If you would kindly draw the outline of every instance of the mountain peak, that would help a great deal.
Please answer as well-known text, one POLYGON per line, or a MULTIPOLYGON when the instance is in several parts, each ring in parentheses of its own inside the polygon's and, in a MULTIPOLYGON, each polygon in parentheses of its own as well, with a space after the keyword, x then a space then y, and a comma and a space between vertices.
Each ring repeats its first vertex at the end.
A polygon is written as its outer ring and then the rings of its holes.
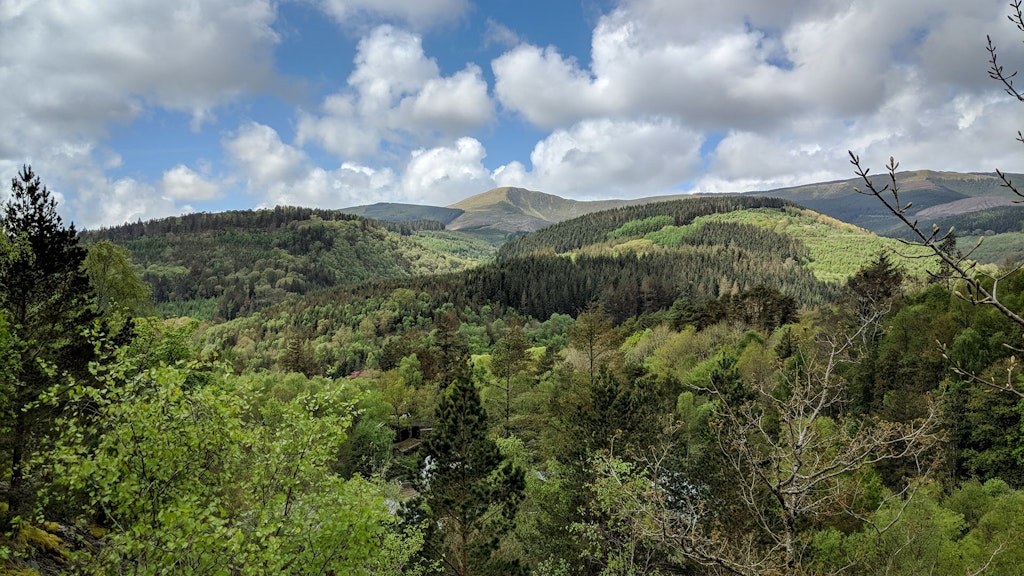
POLYGON ((561 221, 594 211, 621 206, 627 201, 617 200, 587 202, 572 200, 549 194, 516 187, 499 187, 465 199, 448 207, 452 209, 462 210, 463 214, 449 224, 448 229, 493 228, 511 232, 532 232, 561 221))

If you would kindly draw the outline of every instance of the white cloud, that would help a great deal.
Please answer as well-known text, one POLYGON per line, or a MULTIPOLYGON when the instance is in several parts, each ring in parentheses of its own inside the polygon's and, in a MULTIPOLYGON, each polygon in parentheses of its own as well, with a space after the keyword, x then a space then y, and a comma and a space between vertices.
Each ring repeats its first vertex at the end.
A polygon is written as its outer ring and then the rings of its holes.
POLYGON ((482 161, 486 154, 483 145, 473 138, 465 137, 460 139, 453 145, 413 151, 402 180, 402 194, 409 202, 439 205, 447 205, 466 197, 486 191, 495 185, 488 170, 483 166, 482 161))
POLYGON ((321 0, 319 4, 322 10, 341 24, 347 26, 360 25, 366 22, 383 19, 407 25, 417 29, 421 29, 461 18, 469 8, 469 0, 321 0))
POLYGON ((518 34, 511 29, 493 19, 488 18, 486 22, 486 29, 484 37, 484 47, 497 46, 511 48, 521 43, 522 41, 518 34))
POLYGON ((434 78, 425 83, 418 94, 404 98, 398 108, 392 127, 399 130, 406 126, 413 131, 436 131, 449 134, 456 134, 470 132, 486 124, 492 120, 494 112, 480 68, 474 65, 469 65, 463 70, 448 78, 434 78))
POLYGON ((251 121, 225 142, 225 149, 247 177, 249 189, 257 189, 261 187, 274 185, 280 182, 291 182, 299 179, 305 171, 308 160, 302 151, 282 142, 275 129, 251 121))
MULTIPOLYGON (((592 64, 588 70, 561 56, 556 49, 521 45, 492 62, 496 78, 495 92, 503 104, 539 126, 552 129, 595 116, 670 115, 691 126, 721 130, 780 125, 809 111, 843 115, 870 114, 892 96, 890 76, 904 76, 908 66, 928 71, 927 81, 945 81, 963 75, 964 34, 978 29, 981 21, 995 26, 1005 8, 998 0, 987 0, 967 6, 935 6, 932 1, 910 0, 896 4, 875 0, 850 3, 783 0, 773 2, 712 4, 696 0, 667 3, 643 0, 628 3, 601 18, 592 35, 592 64), (945 61, 947 55, 955 54, 956 65, 945 61)), ((975 60, 975 70, 984 68, 983 58, 975 60)), ((977 48, 982 51, 984 38, 980 36, 977 48)))
POLYGON ((93 226, 117 224, 125 219, 148 218, 178 213, 179 208, 172 199, 162 198, 156 186, 131 178, 109 179, 103 172, 118 165, 120 155, 101 144, 109 137, 110 126, 129 122, 157 107, 186 115, 195 130, 213 119, 216 107, 245 95, 275 87, 272 52, 279 39, 271 27, 276 15, 272 0, 196 0, 188 2, 140 2, 136 0, 105 0, 101 2, 67 2, 56 0, 0 2, 0 160, 18 164, 28 162, 55 188, 66 190, 69 201, 62 209, 73 208, 78 225, 93 226))
POLYGON ((396 178, 390 169, 377 169, 352 163, 344 163, 336 169, 328 170, 314 165, 308 156, 300 149, 282 142, 278 133, 269 126, 251 123, 242 127, 224 143, 225 149, 245 179, 248 192, 257 196, 259 206, 291 205, 339 208, 381 201, 394 191, 396 178))
POLYGON ((98 2, 62 2, 55 0, 38 0, 2 16, 0 24, 0 138, 39 145, 48 139, 93 138, 104 136, 109 122, 131 120, 150 104, 184 112, 198 119, 208 118, 213 107, 244 93, 266 88, 273 83, 272 54, 277 38, 271 27, 275 15, 270 1, 208 0, 183 3, 151 3, 122 0, 98 2))
POLYGON ((217 183, 205 178, 183 164, 179 164, 170 170, 164 172, 161 185, 163 195, 175 201, 200 201, 216 199, 221 196, 221 186, 217 183))
POLYGON ((170 199, 161 195, 153 186, 132 178, 123 178, 115 180, 99 179, 88 189, 79 191, 78 199, 80 203, 78 212, 85 226, 92 227, 103 225, 112 225, 139 220, 147 220, 181 214, 193 210, 188 205, 182 206, 177 205, 170 199))
POLYGON ((420 36, 389 26, 380 26, 359 42, 354 70, 348 79, 349 88, 325 98, 320 115, 301 113, 296 140, 299 145, 314 143, 342 158, 368 158, 379 155, 382 142, 400 146, 434 144, 441 138, 458 137, 487 125, 494 119, 494 110, 481 69, 472 63, 449 77, 442 76, 436 62, 425 55, 420 36))
POLYGON ((635 121, 587 120, 579 123, 568 130, 558 130, 536 145, 531 155, 532 171, 527 172, 521 164, 515 163, 504 166, 495 172, 495 179, 502 185, 526 187, 559 195, 590 198, 629 198, 668 192, 678 183, 695 175, 700 162, 701 134, 662 118, 635 121))
MULTIPOLYGON (((1024 53, 1005 17, 1007 6, 1002 0, 981 0, 969 3, 936 3, 929 0, 864 0, 850 1, 775 0, 752 3, 710 3, 699 0, 623 0, 617 9, 601 17, 593 32, 589 67, 562 55, 557 48, 521 44, 493 61, 495 94, 504 107, 551 134, 534 148, 531 170, 514 161, 495 173, 499 182, 525 181, 553 192, 576 190, 596 195, 603 180, 590 174, 615 174, 613 148, 621 150, 626 145, 617 141, 607 155, 580 145, 585 126, 598 135, 591 145, 600 148, 602 126, 626 126, 653 117, 666 119, 681 132, 725 135, 699 175, 692 162, 675 171, 678 183, 690 179, 698 190, 760 189, 852 176, 846 153, 849 148, 885 159, 890 154, 906 156, 904 167, 991 171, 998 158, 1015 167, 1013 143, 993 118, 1024 124, 1023 108, 998 95, 998 87, 985 77, 984 33, 993 33, 1008 62, 1024 62, 1024 53)), ((641 137, 655 157, 663 149, 651 133, 641 137)), ((606 187, 629 191, 625 181, 609 175, 606 187)), ((653 188, 640 182, 636 189, 653 188)))
POLYGON ((602 114, 611 108, 610 103, 601 103, 601 96, 588 72, 579 69, 573 60, 564 59, 553 46, 545 49, 523 44, 492 61, 492 68, 495 75, 495 93, 504 106, 520 113, 529 121, 540 127, 553 128, 585 117, 602 114))
POLYGON ((359 42, 357 54, 354 61, 355 69, 348 79, 349 85, 356 89, 360 96, 359 101, 365 113, 373 113, 389 108, 403 95, 418 90, 428 81, 439 76, 438 64, 424 55, 421 36, 389 26, 380 26, 359 42))

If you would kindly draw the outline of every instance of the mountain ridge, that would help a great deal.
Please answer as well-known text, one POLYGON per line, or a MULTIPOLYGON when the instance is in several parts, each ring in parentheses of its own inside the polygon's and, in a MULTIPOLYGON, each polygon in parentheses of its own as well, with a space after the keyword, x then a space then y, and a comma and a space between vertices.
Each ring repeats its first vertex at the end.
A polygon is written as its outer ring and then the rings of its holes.
MULTIPOLYGON (((706 194, 696 193, 650 196, 633 199, 575 200, 548 193, 513 187, 498 187, 464 199, 443 208, 422 205, 417 213, 415 205, 389 204, 389 209, 373 213, 375 218, 389 220, 388 212, 417 214, 420 219, 431 219, 431 211, 448 210, 459 213, 443 223, 448 229, 471 231, 489 230, 513 235, 526 232, 533 232, 556 223, 597 211, 703 195, 746 195, 776 197, 792 201, 818 212, 879 233, 887 233, 893 226, 891 214, 875 198, 856 192, 863 184, 859 177, 759 191, 706 194)), ((1009 204, 1015 197, 995 173, 917 170, 897 173, 902 202, 914 202, 909 215, 929 218, 958 216, 1009 204)), ((871 176, 879 186, 887 184, 888 175, 871 176)))

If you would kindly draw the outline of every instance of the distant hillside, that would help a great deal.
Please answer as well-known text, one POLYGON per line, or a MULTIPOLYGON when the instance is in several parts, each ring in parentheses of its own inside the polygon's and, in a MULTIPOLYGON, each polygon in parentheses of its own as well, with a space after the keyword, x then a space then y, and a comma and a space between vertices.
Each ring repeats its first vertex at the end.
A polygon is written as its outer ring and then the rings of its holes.
MULTIPOLYGON (((470 197, 445 208, 404 204, 380 204, 344 209, 348 213, 389 221, 438 220, 449 229, 475 233, 483 236, 493 243, 499 243, 517 234, 537 231, 557 223, 599 211, 697 196, 693 194, 648 197, 628 200, 579 201, 521 188, 501 187, 470 197)), ((901 200, 913 203, 912 215, 930 227, 930 219, 950 219, 955 223, 958 216, 1009 205, 1016 199, 995 174, 942 172, 923 170, 898 173, 898 180, 901 190, 901 200)), ((875 198, 855 192, 863 184, 858 178, 813 184, 743 194, 783 198, 835 218, 881 234, 893 234, 893 218, 875 198)), ((886 183, 886 175, 875 176, 880 187, 886 183)))
POLYGON ((492 255, 495 248, 485 242, 444 230, 439 222, 391 223, 370 220, 338 211, 278 206, 274 210, 235 211, 212 214, 194 214, 83 232, 83 242, 109 240, 130 249, 133 261, 150 287, 160 310, 169 315, 185 314, 204 319, 229 319, 256 311, 317 289, 378 279, 462 270, 492 255))
POLYGON ((464 212, 448 226, 452 229, 468 229, 486 227, 496 228, 512 232, 532 232, 543 228, 552 224, 589 213, 622 206, 636 202, 621 200, 593 201, 578 201, 520 188, 503 187, 470 197, 448 207, 464 212))
MULTIPOLYGON (((924 170, 897 173, 901 201, 914 203, 910 215, 921 219, 921 223, 930 229, 928 219, 966 214, 1001 204, 1007 204, 1015 197, 995 174, 942 172, 924 170)), ((806 185, 760 192, 751 194, 784 198, 846 222, 880 233, 892 231, 893 218, 877 199, 856 192, 855 188, 864 188, 861 179, 854 179, 806 185)), ((889 178, 884 175, 875 175, 873 181, 883 187, 889 178)))
MULTIPOLYGON (((236 342, 239 357, 282 346, 290 332, 300 330, 312 341, 331 341, 339 332, 364 339, 377 333, 377 323, 386 326, 448 305, 464 314, 497 319, 510 309, 543 321, 557 313, 573 315, 597 302, 618 321, 661 311, 665 317, 694 322, 708 302, 754 294, 765 296, 768 304, 790 299, 795 306, 811 306, 836 299, 844 281, 881 252, 899 243, 778 199, 738 196, 704 196, 591 213, 513 240, 491 261, 463 271, 437 275, 383 279, 322 290, 280 304, 257 315, 221 325, 206 334, 215 341, 236 342), (393 296, 401 300, 392 319, 380 304, 393 296)), ((399 358, 411 354, 400 339, 389 339, 385 356, 399 358)), ((918 276, 927 260, 916 259, 900 265, 918 267, 907 272, 918 276)), ((352 360, 340 373, 359 364, 352 360)))
MULTIPOLYGON (((781 246, 791 241, 801 245, 798 262, 822 281, 838 284, 844 282, 879 252, 900 247, 905 254, 913 250, 902 246, 897 240, 878 236, 868 231, 777 198, 744 196, 702 196, 685 200, 626 207, 590 214, 554 225, 531 235, 515 239, 499 249, 497 259, 501 261, 531 254, 594 254, 651 253, 686 244, 691 239, 712 229, 732 229, 736 235, 750 235, 745 230, 751 226, 778 234, 775 240, 765 237, 764 242, 781 246)), ((924 277, 928 261, 917 259, 905 263, 912 275, 924 277)), ((729 243, 729 234, 718 236, 722 242, 729 243)))
POLYGON ((358 206, 341 209, 343 213, 361 216, 367 218, 385 221, 400 222, 407 222, 425 220, 432 220, 437 221, 446 226, 462 214, 462 210, 441 207, 398 203, 375 203, 377 204, 358 206))

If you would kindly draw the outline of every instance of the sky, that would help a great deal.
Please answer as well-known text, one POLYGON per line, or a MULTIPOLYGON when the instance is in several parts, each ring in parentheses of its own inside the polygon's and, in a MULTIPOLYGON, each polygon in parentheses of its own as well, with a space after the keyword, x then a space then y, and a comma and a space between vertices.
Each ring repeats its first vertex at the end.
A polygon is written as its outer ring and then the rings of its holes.
POLYGON ((386 201, 445 206, 498 186, 516 186, 581 200, 687 193, 761 190, 854 177, 847 153, 851 149, 877 172, 894 155, 904 169, 1024 172, 1024 147, 1013 139, 1024 126, 1024 107, 987 76, 986 35, 991 35, 1005 67, 1024 66, 1024 34, 1008 21, 1008 0, 354 0, 0 0, 0 176, 7 182, 28 163, 58 199, 61 216, 86 229, 188 213, 293 205, 338 208, 386 201))

